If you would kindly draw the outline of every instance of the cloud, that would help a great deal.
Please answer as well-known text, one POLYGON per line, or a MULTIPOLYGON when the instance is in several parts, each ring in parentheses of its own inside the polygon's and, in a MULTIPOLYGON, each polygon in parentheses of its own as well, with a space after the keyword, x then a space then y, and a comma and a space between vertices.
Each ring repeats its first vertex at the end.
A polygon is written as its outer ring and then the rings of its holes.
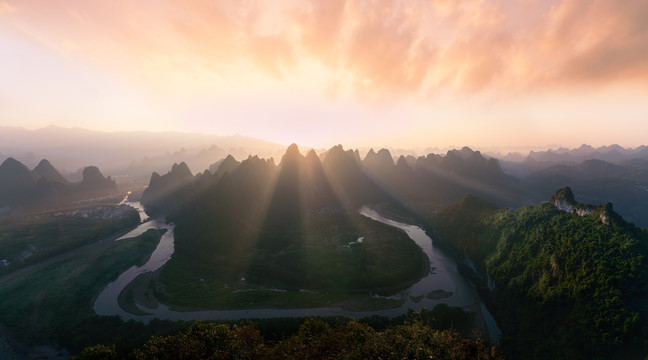
POLYGON ((295 24, 299 29, 300 37, 300 43, 309 55, 325 64, 332 66, 337 66, 336 60, 340 50, 339 46, 342 30, 344 26, 346 4, 346 0, 331 0, 329 1, 313 1, 308 4, 307 9, 292 14, 295 24))
POLYGON ((598 1, 565 0, 550 11, 546 35, 553 44, 553 50, 559 54, 563 54, 556 66, 556 79, 566 79, 572 81, 605 81, 613 79, 630 79, 638 77, 645 80, 648 75, 648 8, 648 2, 640 0, 614 1, 598 1))
POLYGON ((46 1, 22 1, 18 12, 12 2, 0 0, 0 15, 12 14, 11 20, 0 24, 0 31, 20 33, 57 50, 92 61, 138 80, 152 88, 175 92, 179 81, 188 87, 203 88, 215 81, 213 75, 225 83, 238 80, 245 69, 251 69, 248 81, 253 86, 255 76, 280 83, 285 80, 302 78, 309 62, 316 62, 325 74, 322 81, 302 85, 317 88, 330 99, 349 93, 358 98, 379 100, 423 97, 440 93, 477 93, 490 89, 506 92, 524 91, 547 86, 579 86, 583 83, 645 80, 648 73, 648 4, 645 0, 517 0, 433 0, 429 1, 371 0, 286 0, 250 2, 212 1, 136 1, 92 2, 69 0, 54 5, 46 1))
POLYGON ((295 65, 295 55, 292 45, 282 37, 277 35, 269 36, 260 36, 252 34, 248 37, 249 50, 256 66, 264 73, 278 80, 283 79, 286 74, 290 72, 295 65))
POLYGON ((10 5, 5 1, 0 1, 0 15, 6 15, 11 14, 16 12, 16 8, 10 5))
POLYGON ((405 15, 398 13, 394 13, 394 9, 384 10, 382 14, 379 10, 373 14, 364 12, 366 16, 357 19, 357 25, 350 32, 343 59, 344 69, 351 74, 353 87, 357 93, 366 95, 383 94, 391 96, 410 93, 418 91, 422 85, 430 67, 435 60, 436 53, 426 37, 418 33, 417 28, 404 19, 405 15))

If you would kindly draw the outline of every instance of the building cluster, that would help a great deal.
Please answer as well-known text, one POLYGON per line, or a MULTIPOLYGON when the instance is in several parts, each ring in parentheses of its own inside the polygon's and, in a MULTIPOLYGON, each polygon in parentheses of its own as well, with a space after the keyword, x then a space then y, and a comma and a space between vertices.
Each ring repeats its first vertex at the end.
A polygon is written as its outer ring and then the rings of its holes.
POLYGON ((55 216, 69 216, 80 217, 93 220, 107 220, 121 218, 129 216, 129 213, 133 211, 133 208, 127 205, 123 204, 122 205, 112 206, 101 206, 89 208, 73 209, 63 211, 59 211, 53 214, 55 216))

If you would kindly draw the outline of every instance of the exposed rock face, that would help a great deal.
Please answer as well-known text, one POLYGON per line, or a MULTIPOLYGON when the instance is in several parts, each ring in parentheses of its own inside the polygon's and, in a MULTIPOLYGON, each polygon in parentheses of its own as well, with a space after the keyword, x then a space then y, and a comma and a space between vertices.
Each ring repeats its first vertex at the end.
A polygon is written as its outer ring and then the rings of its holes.
POLYGON ((578 203, 575 199, 574 195, 570 187, 565 187, 560 189, 550 198, 550 202, 559 209, 567 212, 574 213, 580 216, 589 215, 591 214, 598 215, 603 223, 609 225, 612 220, 619 221, 617 220, 622 220, 620 216, 614 212, 612 203, 608 202, 602 205, 598 206, 578 203))
POLYGON ((560 189, 550 198, 550 202, 555 205, 558 209, 569 212, 574 212, 575 206, 579 204, 575 200, 574 195, 570 187, 565 187, 560 189))

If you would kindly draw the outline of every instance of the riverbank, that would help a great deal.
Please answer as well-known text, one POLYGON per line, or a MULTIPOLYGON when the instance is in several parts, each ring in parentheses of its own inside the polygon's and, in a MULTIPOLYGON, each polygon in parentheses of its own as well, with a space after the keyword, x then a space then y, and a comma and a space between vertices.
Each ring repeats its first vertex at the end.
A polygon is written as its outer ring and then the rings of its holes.
MULTIPOLYGON (((157 299, 163 302, 178 307, 219 309, 246 308, 268 307, 299 308, 317 306, 329 306, 343 302, 349 296, 376 294, 389 295, 404 291, 429 274, 429 259, 404 230, 358 215, 323 214, 309 218, 307 229, 299 239, 279 250, 270 250, 253 246, 228 256, 227 250, 217 251, 211 256, 187 254, 187 250, 174 253, 169 263, 164 266, 160 278, 166 289, 157 299), (281 289, 289 293, 272 292, 267 289, 281 289)), ((180 239, 181 233, 176 233, 176 244, 180 239)))
MULTIPOLYGON (((154 317, 165 319, 182 320, 201 319, 225 319, 318 316, 346 316, 357 318, 375 315, 392 317, 405 313, 409 310, 431 309, 438 304, 448 304, 454 306, 465 306, 475 302, 476 298, 469 286, 456 272, 456 265, 445 262, 451 261, 442 254, 433 250, 431 239, 418 227, 400 223, 382 217, 369 208, 362 208, 363 215, 398 229, 400 239, 405 235, 414 241, 428 258, 425 265, 427 269, 433 262, 435 266, 427 271, 424 277, 407 288, 391 296, 350 295, 346 293, 326 293, 296 289, 292 291, 259 287, 254 288, 249 284, 221 283, 219 292, 209 292, 210 297, 221 302, 215 306, 209 306, 207 311, 204 306, 181 304, 176 304, 165 297, 165 289, 157 281, 158 273, 150 274, 151 270, 157 270, 163 263, 158 260, 154 268, 149 269, 149 263, 140 269, 119 288, 113 289, 115 298, 114 310, 103 309, 100 313, 108 315, 118 314, 124 319, 135 319, 146 321, 154 317), (426 297, 432 288, 450 295, 426 297), (121 292, 120 302, 124 306, 119 306, 117 298, 121 292), (170 307, 162 304, 174 304, 170 307)), ((214 288, 214 284, 197 274, 176 280, 201 296, 208 294, 201 289, 214 288)), ((173 238, 161 240, 161 245, 168 242, 172 245, 164 245, 172 249, 173 238)), ((152 256, 171 257, 171 252, 152 256)))
POLYGON ((412 217, 408 215, 407 211, 403 212, 402 209, 395 208, 386 202, 373 207, 373 210, 385 217, 394 221, 403 221, 418 225, 425 230, 426 235, 433 241, 435 248, 444 253, 449 257, 453 258, 456 263, 456 269, 461 276, 468 281, 482 306, 478 308, 470 307, 476 311, 476 319, 481 318, 485 323, 486 328, 479 331, 489 334, 487 338, 493 343, 499 343, 500 330, 495 319, 491 314, 496 308, 493 302, 491 292, 484 280, 486 274, 478 273, 476 269, 466 264, 466 257, 462 252, 440 236, 434 229, 430 229, 429 223, 423 219, 430 219, 437 213, 441 206, 435 203, 422 205, 412 204, 407 205, 417 214, 412 217))
POLYGON ((90 243, 74 248, 70 249, 65 252, 59 254, 48 258, 41 261, 0 276, 0 283, 9 282, 20 277, 26 276, 47 266, 66 261, 79 256, 87 256, 103 252, 114 246, 116 241, 125 235, 129 233, 141 225, 139 222, 138 224, 125 226, 119 230, 111 234, 100 238, 90 243))
MULTIPOLYGON (((247 286, 243 288, 234 288, 224 289, 222 298, 230 298, 231 301, 223 300, 223 304, 232 304, 216 308, 205 308, 173 304, 165 301, 165 304, 175 311, 183 312, 214 311, 226 311, 231 310, 242 311, 254 309, 293 309, 317 307, 322 308, 339 308, 349 311, 372 311, 394 309, 403 305, 403 300, 360 294, 318 292, 306 290, 289 290, 247 286)), ((147 310, 156 310, 160 305, 157 295, 164 291, 164 285, 158 281, 161 268, 156 271, 140 274, 123 289, 118 298, 119 304, 122 309, 134 315, 151 315, 147 310)))
POLYGON ((468 311, 474 313, 474 328, 479 332, 474 335, 480 338, 489 340, 489 338, 491 343, 494 336, 491 336, 488 325, 486 321, 480 305, 477 301, 476 303, 470 305, 462 308, 464 311, 468 311))
MULTIPOLYGON (((0 283, 0 321, 20 346, 10 346, 21 355, 21 359, 35 347, 44 351, 43 345, 57 344, 72 351, 80 345, 87 346, 89 342, 103 341, 104 335, 96 332, 103 327, 99 325, 119 321, 113 318, 99 318, 92 310, 93 296, 99 292, 102 287, 134 264, 140 264, 146 260, 157 245, 161 232, 152 231, 137 238, 123 242, 109 241, 110 245, 103 251, 77 253, 71 258, 47 265, 30 273, 0 283)), ((49 351, 46 358, 51 357, 49 351)))

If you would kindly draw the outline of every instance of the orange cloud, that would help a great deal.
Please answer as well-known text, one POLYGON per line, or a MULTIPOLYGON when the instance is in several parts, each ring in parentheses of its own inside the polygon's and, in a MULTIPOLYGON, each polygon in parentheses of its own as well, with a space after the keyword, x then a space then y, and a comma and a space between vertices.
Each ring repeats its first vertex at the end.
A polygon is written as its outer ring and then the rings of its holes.
POLYGON ((280 36, 266 36, 250 35, 248 38, 249 51, 254 60, 254 64, 262 71, 275 79, 280 80, 295 66, 295 57, 293 48, 290 43, 280 36))
POLYGON ((251 87, 255 76, 276 82, 298 77, 304 63, 315 59, 329 78, 328 82, 302 85, 319 87, 321 92, 333 97, 350 92, 360 98, 377 99, 406 98, 441 92, 477 92, 492 88, 511 92, 543 86, 579 84, 594 81, 646 81, 648 70, 648 3, 644 0, 555 0, 541 1, 469 0, 459 1, 437 0, 426 2, 342 0, 287 0, 254 3, 223 1, 136 1, 93 2, 69 0, 58 2, 27 0, 17 3, 0 0, 0 15, 13 14, 0 27, 0 31, 20 33, 57 50, 85 58, 130 76, 153 88, 175 91, 178 81, 200 89, 214 81, 213 74, 226 84, 237 79, 242 68, 251 68, 251 87), (273 14, 264 17, 270 8, 273 14))
POLYGON ((346 0, 329 0, 331 1, 309 2, 309 7, 305 10, 294 14, 294 21, 299 28, 300 38, 300 43, 311 56, 330 66, 335 66, 337 58, 341 49, 339 48, 340 38, 344 25, 346 4, 346 0))
POLYGON ((6 15, 11 14, 16 12, 16 8, 10 5, 5 1, 0 1, 0 15, 6 15))
POLYGON ((344 69, 350 72, 352 77, 353 88, 361 94, 384 93, 388 95, 395 95, 415 92, 420 89, 430 67, 435 60, 436 53, 425 36, 419 35, 416 28, 412 26, 404 19, 402 14, 392 14, 393 9, 388 9, 386 16, 392 19, 386 20, 379 11, 359 19, 357 24, 350 33, 343 60, 344 69))
POLYGON ((648 20, 648 2, 641 0, 613 1, 596 1, 566 0, 552 9, 549 15, 550 21, 547 31, 547 36, 553 43, 555 51, 559 54, 564 54, 557 65, 556 78, 577 81, 602 81, 621 78, 630 79, 639 78, 645 83, 648 78, 648 20))

